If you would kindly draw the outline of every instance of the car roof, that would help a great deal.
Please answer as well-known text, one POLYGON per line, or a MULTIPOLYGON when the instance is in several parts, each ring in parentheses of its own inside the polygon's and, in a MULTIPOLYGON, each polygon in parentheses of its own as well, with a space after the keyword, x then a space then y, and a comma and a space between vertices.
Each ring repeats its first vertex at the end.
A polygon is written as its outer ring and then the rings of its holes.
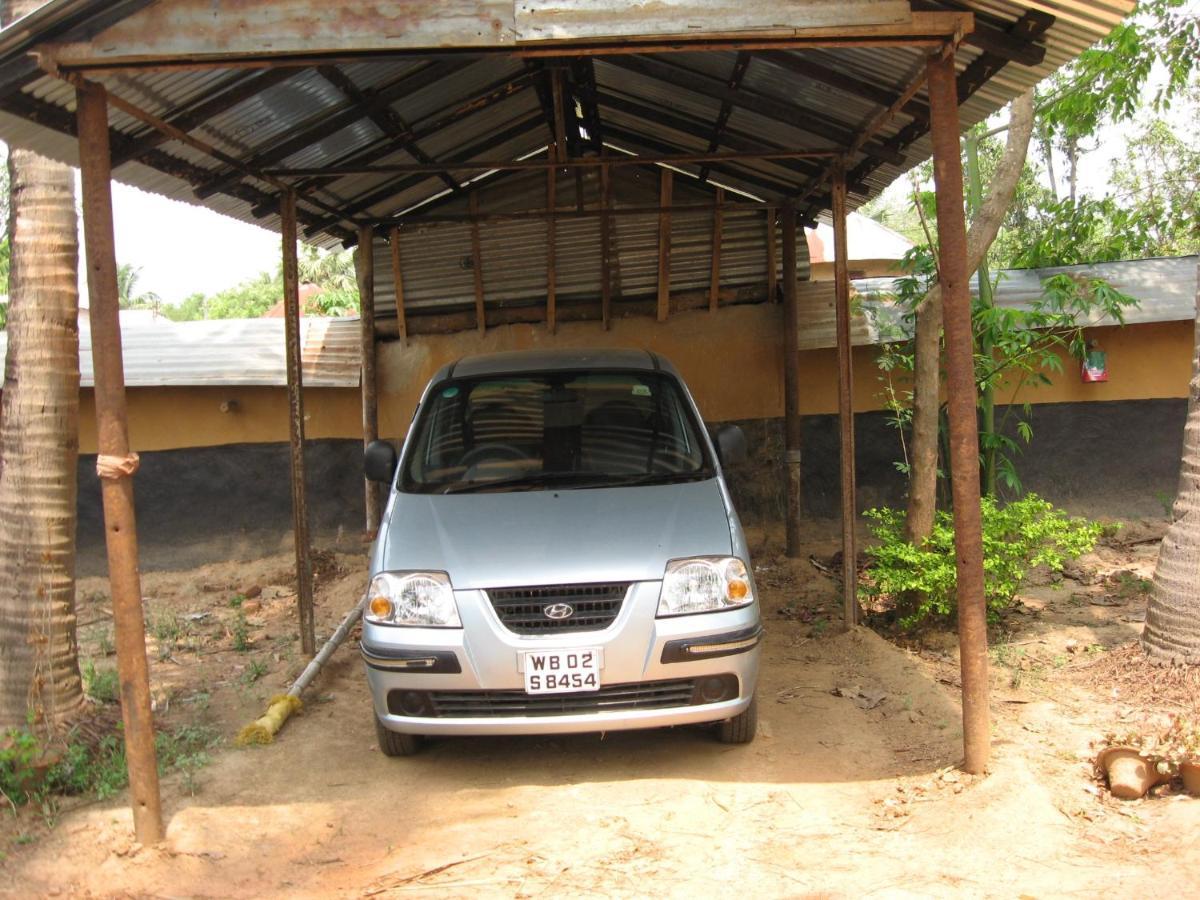
POLYGON ((451 377, 475 377, 502 374, 601 369, 647 371, 666 371, 672 374, 678 374, 671 364, 657 355, 645 350, 631 349, 564 349, 560 350, 537 350, 506 352, 466 357, 446 367, 435 376, 435 380, 451 377))

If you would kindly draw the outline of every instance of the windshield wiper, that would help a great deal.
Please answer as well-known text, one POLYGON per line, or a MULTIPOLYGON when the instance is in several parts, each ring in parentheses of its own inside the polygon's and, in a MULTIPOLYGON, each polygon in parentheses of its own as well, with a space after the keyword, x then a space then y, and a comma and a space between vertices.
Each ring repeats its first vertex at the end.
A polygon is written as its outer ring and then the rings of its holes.
POLYGON ((596 473, 553 471, 545 472, 529 473, 511 478, 450 484, 440 493, 447 494, 467 493, 491 490, 502 490, 527 487, 540 487, 556 484, 569 484, 573 487, 597 487, 607 485, 608 479, 602 475, 598 481, 596 473))
POLYGON ((659 473, 646 473, 630 476, 615 476, 606 482, 606 486, 619 487, 646 485, 665 485, 704 480, 714 477, 715 473, 710 470, 705 469, 691 472, 659 473))

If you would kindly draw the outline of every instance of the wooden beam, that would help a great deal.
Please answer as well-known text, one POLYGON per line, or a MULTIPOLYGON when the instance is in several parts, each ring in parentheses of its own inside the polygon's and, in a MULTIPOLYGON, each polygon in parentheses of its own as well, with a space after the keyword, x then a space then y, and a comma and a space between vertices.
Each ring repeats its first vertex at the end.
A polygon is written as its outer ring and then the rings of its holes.
MULTIPOLYGON (((364 450, 379 437, 375 329, 374 241, 371 228, 360 228, 354 258, 360 302, 361 393, 364 450)), ((379 528, 381 517, 379 485, 370 479, 364 478, 364 499, 365 521, 364 534, 373 540, 379 528)))
MULTIPOLYGON (((872 82, 857 79, 844 70, 832 69, 814 61, 806 55, 781 51, 771 51, 755 55, 771 64, 834 89, 839 92, 860 98, 884 107, 890 107, 899 98, 897 94, 872 82)), ((901 110, 907 116, 927 123, 929 114, 928 104, 915 98, 902 105, 901 110)))
POLYGON ((97 470, 100 480, 115 634, 125 750, 135 834, 141 844, 160 842, 164 836, 145 644, 145 627, 138 559, 136 519, 132 477, 139 464, 129 445, 121 339, 111 191, 111 169, 106 91, 99 85, 87 85, 76 90, 85 244, 87 263, 98 449, 97 470))
POLYGON ((409 72, 375 92, 363 104, 355 103, 323 110, 300 125, 272 138, 267 146, 252 152, 248 158, 239 160, 240 166, 228 168, 197 189, 197 197, 204 199, 242 177, 247 169, 261 169, 325 139, 360 120, 383 110, 399 99, 437 83, 458 70, 459 64, 452 61, 439 61, 430 63, 415 72, 409 72))
MULTIPOLYGON (((964 34, 964 42, 985 52, 1002 58, 1007 62, 1015 62, 1028 67, 1040 66, 1045 57, 1047 47, 1037 42, 1037 37, 1055 21, 1055 16, 1040 10, 1029 10, 1023 17, 1028 17, 1032 12, 1031 24, 1039 27, 1036 34, 1012 33, 1002 20, 978 13, 974 14, 974 27, 964 34)), ((945 14, 948 6, 961 12, 967 8, 961 3, 934 2, 930 0, 912 0, 912 8, 916 14, 945 14)))
MULTIPOLYGON (((753 58, 749 52, 739 52, 735 58, 733 69, 726 83, 727 88, 731 93, 723 100, 711 133, 708 146, 708 153, 714 153, 719 149, 724 132, 733 109, 733 101, 753 58)), ((707 181, 709 171, 708 167, 702 167, 698 177, 699 181, 703 182, 707 181)))
POLYGON ((557 299, 556 295, 557 279, 556 259, 557 201, 557 185, 558 171, 551 167, 547 172, 546 192, 547 228, 547 300, 546 317, 547 329, 551 335, 556 333, 557 321, 557 299))
POLYGON ((464 3, 441 0, 394 0, 371 3, 371 15, 277 0, 245 0, 213 17, 211 0, 174 0, 169 4, 156 3, 105 31, 97 40, 58 44, 49 63, 64 68, 116 68, 193 69, 231 64, 262 65, 281 58, 300 65, 353 59, 362 53, 427 53, 455 47, 505 51, 532 56, 671 52, 781 46, 864 46, 929 44, 970 28, 970 14, 912 12, 899 0, 848 0, 838 5, 797 0, 794 15, 779 4, 740 4, 732 14, 745 23, 749 9, 761 8, 760 21, 774 24, 727 28, 730 13, 716 14, 711 3, 697 2, 689 8, 673 3, 657 14, 674 22, 674 32, 642 41, 630 39, 630 29, 646 28, 645 21, 624 6, 607 4, 586 14, 587 27, 562 40, 518 40, 516 17, 521 6, 505 0, 464 3), (877 9, 903 10, 902 21, 868 23, 858 12, 867 2, 877 9), (403 27, 381 28, 380 22, 403 23, 403 27), (820 27, 807 27, 816 20, 826 23, 820 27))
MULTIPOLYGON (((397 139, 397 146, 425 165, 437 165, 412 136, 412 129, 392 105, 379 108, 372 108, 368 115, 373 124, 385 135, 397 139)), ((352 79, 336 66, 320 66, 317 71, 326 81, 342 93, 350 102, 367 109, 371 106, 371 96, 356 85, 352 79)), ((436 173, 452 191, 458 192, 461 188, 458 182, 443 169, 436 173)))
POLYGON ((927 62, 937 214, 937 229, 945 338, 951 474, 956 557, 956 588, 963 710, 964 769, 971 774, 986 772, 990 749, 990 727, 987 628, 982 547, 977 398, 974 362, 974 342, 969 291, 958 106, 953 55, 934 54, 927 62))
POLYGON ((472 190, 469 194, 469 207, 472 217, 470 224, 475 302, 476 324, 478 331, 481 336, 487 331, 483 275, 483 266, 479 228, 478 205, 478 192, 472 190))
POLYGON ((298 621, 303 656, 310 658, 316 653, 313 599, 313 579, 305 475, 305 434, 303 392, 301 319, 297 249, 296 195, 286 190, 281 199, 282 264, 289 415, 289 442, 294 544, 296 568, 298 621))
MULTIPOLYGON (((408 335, 448 334, 475 330, 475 315, 473 304, 461 305, 439 312, 409 312, 408 335)), ((516 324, 540 324, 545 322, 545 307, 539 301, 520 305, 500 306, 490 311, 488 324, 492 327, 516 324)), ((601 304, 598 298, 573 298, 560 298, 557 316, 559 324, 566 322, 601 322, 601 304)), ((629 297, 614 296, 612 315, 613 320, 634 318, 653 319, 657 312, 657 294, 652 292, 649 296, 629 297)), ((734 288, 722 288, 721 306, 761 304, 765 299, 765 288, 760 284, 734 288)), ((709 302, 708 291, 707 287, 699 290, 676 291, 672 294, 670 304, 673 313, 706 310, 709 302)), ((396 337, 396 322, 390 318, 376 321, 377 334, 384 338, 396 337)))
POLYGON ((786 555, 791 558, 799 558, 801 551, 801 526, 803 513, 802 494, 802 420, 799 409, 799 320, 797 286, 797 229, 795 209, 789 205, 781 209, 780 217, 782 226, 784 295, 783 314, 784 339, 783 343, 785 444, 785 462, 787 477, 786 505, 785 509, 786 555))
MULTIPOLYGON (((606 63, 657 81, 703 96, 730 102, 734 108, 746 109, 766 118, 833 142, 841 146, 847 146, 853 141, 855 133, 849 125, 790 103, 743 89, 731 91, 722 80, 672 63, 649 57, 624 56, 607 59, 606 63)), ((879 143, 869 143, 861 149, 868 155, 896 165, 904 164, 904 155, 879 143)))
POLYGON ((407 315, 405 306, 403 272, 402 258, 400 240, 400 230, 396 227, 392 227, 389 231, 389 239, 397 316, 397 336, 401 341, 403 346, 407 346, 407 315))
POLYGON ((612 289, 611 241, 612 231, 611 212, 613 201, 611 173, 608 165, 602 165, 600 171, 600 201, 603 212, 600 222, 601 228, 601 318, 604 330, 608 330, 611 326, 612 289))
POLYGON ((658 299, 657 318, 659 322, 665 322, 669 316, 670 306, 670 260, 671 238, 671 214, 673 179, 673 174, 670 169, 662 168, 660 178, 660 195, 658 253, 658 299))
POLYGON ((851 341, 850 302, 847 231, 847 195, 844 166, 834 170, 832 189, 833 207, 835 305, 838 376, 838 410, 840 437, 840 477, 841 499, 843 624, 847 631, 858 624, 860 607, 857 596, 857 556, 856 525, 857 519, 855 435, 853 397, 853 361, 851 341))
POLYGON ((766 207, 766 234, 768 302, 773 303, 779 302, 777 281, 778 275, 776 221, 777 210, 773 207, 766 207))
POLYGON ((694 163, 710 163, 756 161, 785 161, 801 159, 824 160, 842 156, 841 151, 822 150, 772 150, 741 152, 678 153, 665 155, 582 157, 565 160, 545 159, 448 161, 441 162, 335 166, 328 167, 272 168, 263 170, 268 174, 280 178, 299 177, 329 179, 353 175, 394 174, 436 174, 449 171, 535 171, 549 168, 572 169, 587 169, 605 166, 641 166, 661 164, 676 165, 694 163))
MULTIPOLYGON (((554 219, 579 219, 602 218, 607 214, 600 208, 587 208, 583 210, 562 207, 553 211, 542 209, 492 213, 444 213, 424 214, 417 212, 404 215, 396 219, 381 220, 376 224, 388 226, 393 224, 468 223, 472 221, 491 222, 554 219)), ((610 216, 640 216, 653 215, 664 210, 659 205, 633 207, 617 206, 606 212, 610 216)), ((674 204, 665 209, 669 213, 692 212, 711 212, 714 207, 711 203, 686 203, 674 204)), ((727 202, 720 205, 724 211, 741 211, 765 209, 768 205, 752 201, 727 202)), ((660 171, 672 171, 667 168, 660 171)))
POLYGON ((710 293, 710 312, 716 312, 718 308, 720 288, 720 271, 722 240, 723 220, 722 206, 724 199, 724 190, 718 187, 715 193, 711 245, 710 293))
MULTIPOLYGON (((296 72, 290 69, 271 69, 261 72, 240 72, 234 75, 220 88, 200 102, 185 108, 165 120, 172 126, 184 132, 189 132, 257 95, 295 76, 296 72)), ((170 140, 168 134, 152 128, 147 134, 132 141, 120 155, 114 155, 113 168, 142 157, 145 153, 170 140)))
POLYGON ((553 110, 553 129, 556 161, 563 162, 568 158, 564 112, 563 71, 561 67, 555 66, 549 69, 551 81, 553 110))

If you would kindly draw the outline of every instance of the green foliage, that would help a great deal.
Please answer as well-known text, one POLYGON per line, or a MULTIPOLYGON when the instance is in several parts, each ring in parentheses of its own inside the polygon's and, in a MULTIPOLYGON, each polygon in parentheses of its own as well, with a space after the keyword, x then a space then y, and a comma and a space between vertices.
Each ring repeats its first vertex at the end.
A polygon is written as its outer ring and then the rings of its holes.
POLYGON ((137 283, 140 279, 141 268, 128 263, 118 266, 117 275, 118 301, 120 309, 157 309, 162 301, 159 295, 153 292, 137 292, 137 283))
POLYGON ((98 670, 93 662, 89 660, 84 666, 82 674, 83 687, 86 694, 96 700, 103 703, 116 703, 119 698, 119 679, 117 671, 111 668, 98 670))
MULTIPOLYGON (((1125 310, 1138 302, 1099 279, 1078 281, 1066 275, 1056 275, 1043 281, 1043 295, 1026 309, 988 305, 975 296, 972 303, 972 326, 974 335, 976 392, 981 399, 1003 389, 1009 392, 1003 416, 994 429, 980 432, 981 454, 994 456, 999 479, 1013 494, 1022 491, 1014 457, 1033 437, 1031 409, 1021 396, 1024 389, 1051 383, 1051 376, 1063 373, 1063 355, 1081 360, 1087 351, 1083 325, 1099 314, 1123 324, 1125 310)), ((916 309, 936 279, 936 265, 933 253, 925 246, 917 246, 907 253, 902 263, 906 274, 896 282, 895 293, 887 298, 899 314, 899 324, 889 327, 877 310, 873 311, 883 342, 877 359, 884 400, 891 424, 900 431, 902 444, 912 416, 912 374, 916 363, 912 340, 899 339, 915 330, 916 309)), ((897 464, 902 472, 908 473, 907 457, 897 464)))
MULTIPOLYGON (((909 629, 931 620, 945 620, 954 618, 956 576, 953 516, 944 510, 937 513, 932 536, 919 548, 904 539, 904 513, 889 509, 875 509, 865 512, 878 544, 866 550, 870 563, 860 592, 867 599, 893 603, 899 614, 899 625, 909 629)), ((994 498, 983 498, 982 513, 985 598, 990 618, 1011 605, 1029 568, 1043 565, 1060 572, 1065 562, 1091 550, 1101 534, 1101 526, 1081 518, 1072 518, 1033 493, 1002 507, 994 498)))
POLYGON ((239 607, 231 629, 231 633, 233 641, 233 649, 239 652, 244 652, 250 649, 251 643, 249 636, 247 619, 244 613, 239 607))
MULTIPOLYGON (((127 785, 126 756, 119 724, 117 730, 103 736, 94 744, 88 744, 75 733, 70 734, 55 754, 48 754, 40 741, 27 729, 12 729, 0 741, 0 789, 14 804, 41 803, 44 811, 53 810, 54 795, 77 795, 93 793, 101 800, 114 796, 127 785)), ((179 772, 185 789, 194 794, 195 772, 210 761, 209 751, 219 744, 219 734, 206 726, 184 725, 171 731, 156 733, 155 742, 159 773, 179 772)))
MULTIPOLYGON (((211 296, 193 294, 178 304, 163 307, 163 313, 174 321, 188 321, 206 319, 259 318, 283 299, 282 266, 271 272, 265 271, 232 287, 211 296)), ((314 284, 322 290, 306 299, 304 313, 309 315, 342 316, 358 313, 359 301, 352 251, 329 253, 307 245, 300 245, 298 256, 299 277, 302 284, 314 284)))

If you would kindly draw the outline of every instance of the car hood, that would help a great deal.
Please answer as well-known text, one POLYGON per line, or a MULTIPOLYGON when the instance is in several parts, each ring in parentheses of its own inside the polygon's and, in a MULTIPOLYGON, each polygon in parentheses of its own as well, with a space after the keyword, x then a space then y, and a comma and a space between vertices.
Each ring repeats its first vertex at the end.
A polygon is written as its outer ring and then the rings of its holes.
POLYGON ((379 563, 386 570, 424 569, 448 572, 455 590, 558 584, 660 580, 667 560, 698 555, 728 555, 731 551, 730 525, 718 480, 667 485, 575 490, 550 490, 452 495, 395 494, 379 563))

